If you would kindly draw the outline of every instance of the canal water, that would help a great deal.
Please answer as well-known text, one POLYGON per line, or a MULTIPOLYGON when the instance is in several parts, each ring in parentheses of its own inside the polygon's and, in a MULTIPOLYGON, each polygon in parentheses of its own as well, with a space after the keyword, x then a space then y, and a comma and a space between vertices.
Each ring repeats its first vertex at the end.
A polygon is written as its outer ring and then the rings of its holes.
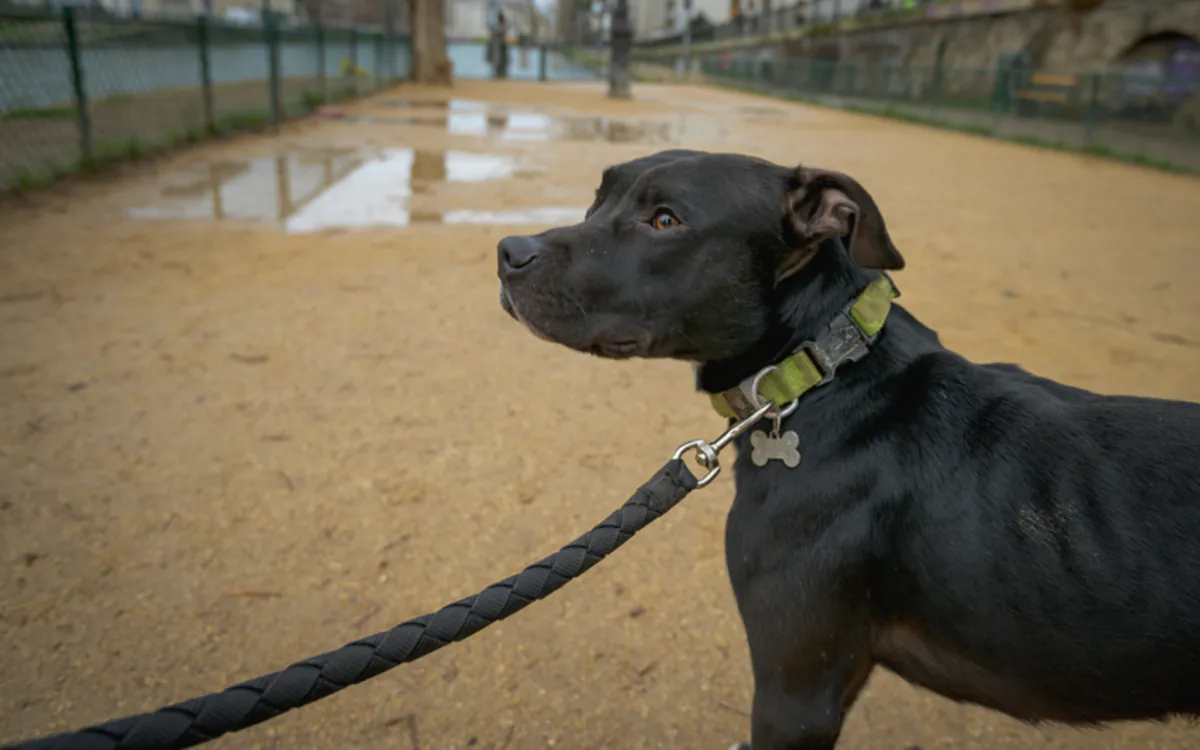
MULTIPOLYGON (((110 41, 94 46, 83 45, 81 52, 82 69, 87 95, 94 101, 161 90, 200 86, 200 54, 196 44, 123 44, 110 41)), ((36 44, 0 37, 0 112, 69 106, 73 99, 69 61, 65 46, 52 38, 36 44)), ((404 78, 410 72, 410 49, 407 41, 385 44, 363 39, 352 49, 348 41, 330 41, 325 46, 323 65, 326 79, 336 79, 352 56, 363 71, 389 79, 404 78)), ((269 77, 267 47, 257 40, 212 43, 209 56, 212 81, 216 85, 265 80, 269 77)), ((280 42, 280 73, 283 78, 317 78, 322 61, 314 40, 289 41, 280 42)), ((485 59, 485 47, 482 43, 452 42, 447 50, 458 78, 489 78, 492 72, 485 59)), ((556 50, 550 50, 546 74, 553 80, 588 80, 596 75, 556 50)), ((538 75, 538 49, 515 47, 510 50, 509 78, 536 79, 538 75)))

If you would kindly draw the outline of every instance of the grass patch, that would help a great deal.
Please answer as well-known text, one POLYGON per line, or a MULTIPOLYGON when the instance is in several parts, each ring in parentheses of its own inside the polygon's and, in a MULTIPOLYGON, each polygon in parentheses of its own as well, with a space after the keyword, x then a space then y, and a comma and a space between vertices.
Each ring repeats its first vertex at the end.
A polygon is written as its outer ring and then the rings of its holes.
POLYGON ((221 134, 237 131, 256 130, 267 127, 270 122, 270 117, 268 112, 261 110, 246 110, 244 111, 235 111, 226 113, 216 118, 215 131, 221 134))
POLYGON ((991 137, 993 134, 992 130, 986 126, 977 124, 969 124, 947 123, 943 126, 948 127, 963 133, 986 137, 991 137))
POLYGON ((122 161, 129 160, 136 160, 149 151, 146 144, 134 136, 126 139, 109 141, 101 141, 93 145, 91 158, 81 158, 78 163, 78 171, 82 173, 95 174, 99 173, 122 161))
POLYGON ((52 182, 54 178, 51 174, 38 174, 28 170, 22 170, 16 176, 14 183, 15 190, 20 191, 26 191, 36 189, 52 182))
POLYGON ((105 140, 92 146, 91 152, 92 162, 91 167, 100 168, 112 163, 127 160, 135 160, 150 152, 149 144, 144 143, 136 137, 132 137, 119 140, 105 140))
POLYGON ((285 119, 292 119, 310 114, 325 104, 326 98, 317 92, 308 90, 304 90, 301 94, 298 100, 290 102, 284 105, 283 115, 285 119))
POLYGON ((173 128, 160 136, 152 138, 131 137, 124 139, 97 142, 93 146, 91 158, 78 157, 67 164, 51 164, 40 170, 23 170, 17 173, 11 184, 6 188, 0 187, 0 193, 7 191, 24 192, 44 187, 65 178, 83 175, 97 175, 113 169, 121 164, 135 161, 182 145, 196 143, 207 137, 204 127, 185 128, 173 128))
POLYGON ((18 108, 0 113, 0 119, 22 120, 43 119, 73 119, 76 115, 75 108, 67 106, 57 107, 27 108, 18 108))
POLYGON ((332 103, 344 101, 356 98, 358 94, 356 86, 352 85, 344 85, 341 87, 337 88, 329 95, 328 99, 332 103))
POLYGON ((301 100, 301 104, 307 112, 313 111, 325 103, 325 98, 321 93, 305 90, 302 95, 301 100))
POLYGON ((1174 173, 1188 173, 1187 169, 1170 161, 1140 154, 1129 154, 1115 150, 1105 145, 1099 144, 1085 147, 1081 152, 1094 156, 1122 161, 1174 173))
POLYGON ((992 103, 985 99, 957 97, 939 97, 937 103, 938 107, 943 107, 951 109, 959 109, 980 112, 992 112, 992 103))
POLYGON ((1045 139, 1035 136, 1023 134, 1018 134, 1005 137, 1004 140, 1018 144, 1054 150, 1073 150, 1064 143, 1045 139))
POLYGON ((21 192, 33 190, 47 186, 63 178, 81 173, 81 160, 77 159, 67 165, 53 162, 46 165, 42 170, 21 170, 16 175, 8 189, 17 192, 21 192))
POLYGON ((994 135, 992 129, 984 125, 973 123, 961 123, 941 118, 921 114, 888 106, 883 108, 874 108, 855 105, 846 105, 843 109, 862 114, 878 116, 909 123, 935 127, 978 136, 990 137, 994 135))

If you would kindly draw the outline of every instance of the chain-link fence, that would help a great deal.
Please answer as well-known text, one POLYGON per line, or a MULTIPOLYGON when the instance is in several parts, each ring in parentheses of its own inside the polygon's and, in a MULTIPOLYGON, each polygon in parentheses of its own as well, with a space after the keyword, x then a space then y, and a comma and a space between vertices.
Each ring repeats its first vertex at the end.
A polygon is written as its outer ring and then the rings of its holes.
POLYGON ((324 103, 369 93, 408 76, 410 65, 409 38, 373 30, 327 28, 289 24, 272 14, 264 14, 256 25, 238 25, 203 17, 182 20, 117 18, 69 6, 60 12, 0 10, 0 190, 39 185, 65 174, 94 169, 115 159, 132 157, 217 133, 270 125, 309 112, 324 103))
MULTIPOLYGON (((1079 150, 1169 169, 1200 172, 1200 79, 1150 75, 1132 70, 1100 71, 1080 73, 1042 71, 1022 66, 1019 61, 982 70, 896 64, 780 59, 777 47, 766 47, 703 53, 693 56, 693 67, 709 82, 826 105, 867 112, 1043 146, 1079 150)), ((635 59, 643 71, 658 71, 664 75, 641 74, 643 79, 664 80, 677 79, 678 58, 646 49, 635 51, 635 59)))

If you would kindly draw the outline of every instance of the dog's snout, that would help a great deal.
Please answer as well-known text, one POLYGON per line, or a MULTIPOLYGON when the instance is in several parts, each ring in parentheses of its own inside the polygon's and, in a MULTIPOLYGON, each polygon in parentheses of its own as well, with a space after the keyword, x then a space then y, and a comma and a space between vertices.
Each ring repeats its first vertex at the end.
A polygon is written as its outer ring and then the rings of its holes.
POLYGON ((498 248, 500 257, 501 272, 506 276, 512 275, 530 266, 537 258, 539 254, 539 242, 532 237, 524 236, 509 236, 500 241, 498 248))

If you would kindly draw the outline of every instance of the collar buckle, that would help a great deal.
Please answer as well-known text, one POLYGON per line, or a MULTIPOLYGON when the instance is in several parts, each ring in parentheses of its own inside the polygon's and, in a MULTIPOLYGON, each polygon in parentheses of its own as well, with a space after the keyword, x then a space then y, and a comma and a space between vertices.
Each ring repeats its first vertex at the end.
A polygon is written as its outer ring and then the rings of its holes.
POLYGON ((816 339, 805 342, 798 348, 806 353, 821 372, 822 378, 813 388, 825 385, 833 379, 838 368, 844 363, 861 361, 869 352, 869 346, 878 338, 878 332, 873 335, 867 334, 855 320, 848 306, 836 314, 822 335, 816 339))
POLYGON ((764 369, 756 375, 723 392, 710 394, 710 401, 721 416, 731 419, 744 419, 765 405, 758 391, 759 382, 780 369, 782 375, 771 383, 776 400, 791 399, 777 405, 771 416, 782 418, 796 409, 800 396, 833 380, 838 369, 845 363, 859 361, 866 357, 881 333, 893 299, 899 296, 899 291, 886 273, 869 284, 867 289, 836 313, 820 335, 803 343, 781 363, 764 369))

